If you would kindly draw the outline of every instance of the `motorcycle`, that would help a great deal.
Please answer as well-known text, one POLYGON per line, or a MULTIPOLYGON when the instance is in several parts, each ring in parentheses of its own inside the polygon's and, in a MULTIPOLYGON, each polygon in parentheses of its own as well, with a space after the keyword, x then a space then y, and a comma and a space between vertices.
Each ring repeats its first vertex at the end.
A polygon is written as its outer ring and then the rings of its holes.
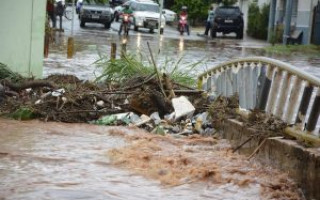
POLYGON ((122 22, 120 26, 119 34, 120 36, 123 28, 124 32, 124 35, 128 36, 129 35, 130 23, 130 16, 132 15, 126 14, 122 14, 122 22))
POLYGON ((180 15, 180 17, 178 18, 180 18, 178 26, 178 30, 180 33, 180 35, 183 35, 185 31, 186 31, 189 36, 189 33, 190 35, 189 30, 187 19, 187 16, 185 15, 180 15))

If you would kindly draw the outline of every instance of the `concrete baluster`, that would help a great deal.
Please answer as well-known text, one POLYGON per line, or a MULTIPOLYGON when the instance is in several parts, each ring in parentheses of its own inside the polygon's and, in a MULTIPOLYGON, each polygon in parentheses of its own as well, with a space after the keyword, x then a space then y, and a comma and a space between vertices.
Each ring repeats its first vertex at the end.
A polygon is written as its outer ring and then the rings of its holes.
POLYGON ((238 75, 239 91, 239 104, 241 108, 246 108, 246 99, 245 88, 244 73, 245 73, 244 70, 243 66, 239 63, 238 64, 238 69, 239 67, 238 75))
POLYGON ((297 111, 298 104, 300 100, 300 95, 303 84, 303 81, 297 77, 295 77, 293 81, 293 85, 292 85, 290 94, 288 102, 287 112, 285 114, 284 119, 288 124, 292 124, 295 121, 294 116, 297 111))
POLYGON ((282 72, 278 69, 280 68, 274 67, 273 74, 273 80, 271 86, 271 88, 267 105, 267 107, 266 111, 273 114, 275 113, 275 109, 277 105, 277 99, 279 92, 280 85, 282 77, 282 72))
POLYGON ((320 88, 318 88, 318 91, 312 106, 311 113, 310 113, 306 128, 306 130, 310 132, 315 130, 316 126, 320 113, 320 88))
POLYGON ((261 73, 259 77, 258 84, 258 99, 257 108, 261 110, 265 110, 267 103, 268 98, 271 86, 272 80, 272 73, 273 71, 271 66, 269 65, 265 66, 262 67, 261 73))
POLYGON ((290 89, 291 77, 292 77, 290 73, 289 75, 288 72, 284 71, 282 71, 282 75, 283 79, 280 90, 280 95, 278 103, 278 107, 276 108, 275 115, 276 116, 282 119, 284 119, 283 116, 284 110, 287 109, 287 105, 289 104, 286 104, 288 97, 290 89))
POLYGON ((298 111, 297 116, 295 122, 298 126, 299 125, 301 130, 303 130, 305 121, 306 114, 309 107, 310 102, 312 94, 314 87, 312 86, 307 82, 306 81, 306 85, 305 85, 302 97, 298 111))
POLYGON ((251 69, 251 75, 252 85, 251 83, 252 87, 252 104, 251 109, 254 109, 256 107, 257 97, 257 93, 258 81, 259 75, 260 69, 259 71, 261 64, 259 67, 259 64, 255 63, 251 63, 250 67, 251 69))
POLYGON ((235 92, 233 89, 233 75, 232 71, 231 66, 229 66, 226 71, 226 83, 227 85, 226 90, 227 88, 226 92, 227 96, 228 97, 232 96, 235 92))

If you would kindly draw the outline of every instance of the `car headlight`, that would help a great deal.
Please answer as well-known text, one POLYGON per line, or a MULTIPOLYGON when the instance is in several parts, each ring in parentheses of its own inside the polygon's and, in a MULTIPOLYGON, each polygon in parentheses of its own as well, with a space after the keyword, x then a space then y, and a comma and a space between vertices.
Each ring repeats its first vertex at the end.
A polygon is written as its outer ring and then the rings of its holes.
POLYGON ((111 14, 107 11, 102 11, 102 15, 108 15, 111 14))
POLYGON ((144 17, 140 16, 138 16, 137 19, 139 21, 143 21, 144 19, 144 17))

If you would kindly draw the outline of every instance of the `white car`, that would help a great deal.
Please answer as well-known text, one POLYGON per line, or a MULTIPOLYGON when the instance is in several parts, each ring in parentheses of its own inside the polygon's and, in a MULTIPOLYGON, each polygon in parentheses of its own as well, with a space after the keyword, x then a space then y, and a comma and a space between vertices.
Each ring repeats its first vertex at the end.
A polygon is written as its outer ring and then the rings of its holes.
POLYGON ((163 13, 167 23, 171 23, 175 21, 177 19, 177 15, 176 13, 172 11, 167 9, 163 9, 163 13))
POLYGON ((163 14, 161 14, 161 24, 160 21, 160 11, 159 4, 156 3, 152 1, 146 0, 132 0, 127 2, 124 4, 128 4, 130 8, 133 12, 133 16, 134 20, 133 21, 134 29, 136 32, 140 28, 145 28, 149 29, 151 33, 153 33, 155 28, 156 29, 160 28, 160 34, 163 34, 166 22, 163 14))

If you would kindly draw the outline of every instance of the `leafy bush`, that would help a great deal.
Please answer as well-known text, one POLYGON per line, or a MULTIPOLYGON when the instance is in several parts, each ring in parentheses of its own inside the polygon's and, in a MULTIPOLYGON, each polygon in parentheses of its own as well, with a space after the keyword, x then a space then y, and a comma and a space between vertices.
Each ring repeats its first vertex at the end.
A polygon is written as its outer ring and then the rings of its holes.
POLYGON ((205 20, 207 18, 209 6, 210 6, 210 3, 207 2, 202 0, 176 0, 172 9, 179 14, 182 6, 187 6, 188 8, 188 14, 191 25, 193 21, 205 20))
POLYGON ((251 3, 253 4, 250 4, 248 14, 249 12, 248 19, 248 25, 247 34, 255 38, 262 39, 267 39, 268 33, 268 28, 269 12, 270 6, 266 4, 261 8, 255 3, 251 3))

